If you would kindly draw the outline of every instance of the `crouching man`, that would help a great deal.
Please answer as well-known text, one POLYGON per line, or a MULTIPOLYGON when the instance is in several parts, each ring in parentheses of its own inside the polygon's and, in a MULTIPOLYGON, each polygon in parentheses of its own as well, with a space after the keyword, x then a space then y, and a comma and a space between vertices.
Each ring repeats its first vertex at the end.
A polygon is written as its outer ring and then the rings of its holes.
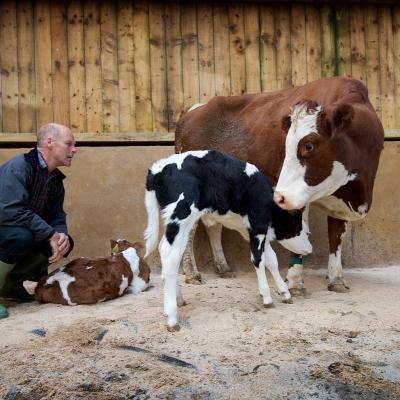
MULTIPOLYGON (((66 222, 66 215, 63 208, 64 198, 64 189, 63 180, 65 176, 57 167, 71 165, 72 159, 77 150, 74 137, 68 127, 57 124, 51 123, 42 127, 37 134, 37 147, 25 154, 17 155, 0 166, 0 297, 24 301, 29 301, 34 299, 24 288, 22 284, 24 280, 37 280, 48 273, 48 265, 66 257, 73 248, 73 240, 68 234, 66 222)), ((7 308, 0 303, 0 319, 8 316, 7 308)))

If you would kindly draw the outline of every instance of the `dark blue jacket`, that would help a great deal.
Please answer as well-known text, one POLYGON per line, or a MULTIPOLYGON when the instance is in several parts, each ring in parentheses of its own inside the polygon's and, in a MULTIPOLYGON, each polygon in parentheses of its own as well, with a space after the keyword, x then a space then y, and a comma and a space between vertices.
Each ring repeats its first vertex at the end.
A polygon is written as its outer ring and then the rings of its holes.
POLYGON ((38 242, 50 238, 56 231, 67 234, 66 217, 63 206, 65 192, 63 182, 65 175, 57 169, 48 175, 47 168, 42 168, 39 163, 37 148, 27 153, 15 156, 0 166, 0 226, 18 226, 28 228, 34 233, 35 241, 38 242))

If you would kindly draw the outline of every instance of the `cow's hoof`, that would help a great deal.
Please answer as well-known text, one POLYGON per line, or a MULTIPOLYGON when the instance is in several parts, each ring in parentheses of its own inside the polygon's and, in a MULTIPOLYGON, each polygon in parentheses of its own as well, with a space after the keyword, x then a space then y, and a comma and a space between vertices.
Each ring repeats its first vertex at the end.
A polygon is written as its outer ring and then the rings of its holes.
POLYGON ((331 291, 339 293, 348 293, 350 290, 350 288, 343 283, 330 283, 332 284, 328 284, 328 290, 331 291))
POLYGON ((179 324, 176 324, 172 326, 167 326, 167 330, 170 332, 176 332, 180 331, 180 327, 179 324))
POLYGON ((268 309, 272 308, 276 308, 275 307, 274 303, 270 303, 266 304, 263 304, 263 307, 268 309))
POLYGON ((304 288, 289 288, 290 293, 292 297, 305 297, 307 293, 306 288, 302 287, 304 288))
POLYGON ((182 299, 183 300, 178 300, 177 302, 177 306, 180 307, 186 306, 187 304, 187 302, 186 301, 182 299))
POLYGON ((217 271, 218 275, 222 278, 234 278, 236 277, 234 273, 231 271, 221 271, 223 272, 217 271))
POLYGON ((283 299, 282 302, 286 304, 293 304, 293 299, 291 298, 287 299, 283 299))
POLYGON ((199 285, 203 283, 202 280, 202 278, 200 274, 193 276, 185 276, 185 283, 190 284, 192 284, 199 285))

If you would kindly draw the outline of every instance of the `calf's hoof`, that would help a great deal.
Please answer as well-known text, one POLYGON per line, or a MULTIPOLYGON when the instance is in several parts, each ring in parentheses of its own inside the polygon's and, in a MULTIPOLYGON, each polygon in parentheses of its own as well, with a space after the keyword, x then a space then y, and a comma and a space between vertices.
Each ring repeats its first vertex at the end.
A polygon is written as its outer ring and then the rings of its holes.
POLYGON ((302 287, 303 288, 289 288, 289 291, 292 297, 302 297, 306 296, 307 293, 306 288, 302 287))
POLYGON ((274 303, 269 303, 267 304, 263 304, 263 307, 268 309, 275 308, 275 307, 274 303))
POLYGON ((348 293, 350 290, 350 288, 346 285, 343 283, 332 283, 328 284, 328 290, 331 291, 339 293, 348 293))
POLYGON ((286 304, 293 304, 293 299, 291 298, 287 299, 283 299, 282 302, 286 304))
POLYGON ((200 274, 196 274, 198 275, 186 275, 185 278, 185 283, 190 284, 192 284, 199 285, 203 283, 202 280, 202 278, 200 274))
POLYGON ((179 324, 176 324, 172 326, 167 326, 167 330, 170 332, 177 332, 181 329, 180 328, 179 324))

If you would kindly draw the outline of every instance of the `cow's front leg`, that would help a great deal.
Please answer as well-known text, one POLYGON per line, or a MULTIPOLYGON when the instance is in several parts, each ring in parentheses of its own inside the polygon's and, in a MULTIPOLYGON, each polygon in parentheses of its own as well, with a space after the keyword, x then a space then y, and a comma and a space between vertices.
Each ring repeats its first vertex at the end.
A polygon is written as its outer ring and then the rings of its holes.
MULTIPOLYGON (((306 289, 304 285, 303 270, 305 256, 299 255, 292 253, 290 258, 288 270, 286 278, 291 295, 295 297, 300 296, 304 296, 306 293, 306 289)), ((309 225, 309 205, 307 205, 304 210, 302 216, 303 220, 309 225)))
POLYGON ((349 287, 343 277, 343 272, 342 268, 341 255, 342 243, 346 233, 347 223, 346 221, 338 219, 328 216, 328 224, 329 246, 330 251, 328 265, 328 290, 342 293, 349 292, 349 287))
POLYGON ((182 262, 182 269, 185 276, 185 282, 192 284, 202 284, 202 278, 200 273, 199 273, 194 255, 194 239, 197 226, 197 222, 193 227, 190 233, 188 238, 188 242, 183 255, 182 262))
POLYGON ((293 254, 292 255, 289 262, 289 266, 286 278, 288 285, 289 290, 292 296, 296 297, 297 296, 304 296, 306 292, 304 285, 303 274, 304 256, 293 254))
POLYGON ((217 273, 222 277, 232 277, 233 275, 225 257, 222 245, 222 224, 205 225, 206 231, 208 236, 213 256, 214 261, 214 265, 217 273))

